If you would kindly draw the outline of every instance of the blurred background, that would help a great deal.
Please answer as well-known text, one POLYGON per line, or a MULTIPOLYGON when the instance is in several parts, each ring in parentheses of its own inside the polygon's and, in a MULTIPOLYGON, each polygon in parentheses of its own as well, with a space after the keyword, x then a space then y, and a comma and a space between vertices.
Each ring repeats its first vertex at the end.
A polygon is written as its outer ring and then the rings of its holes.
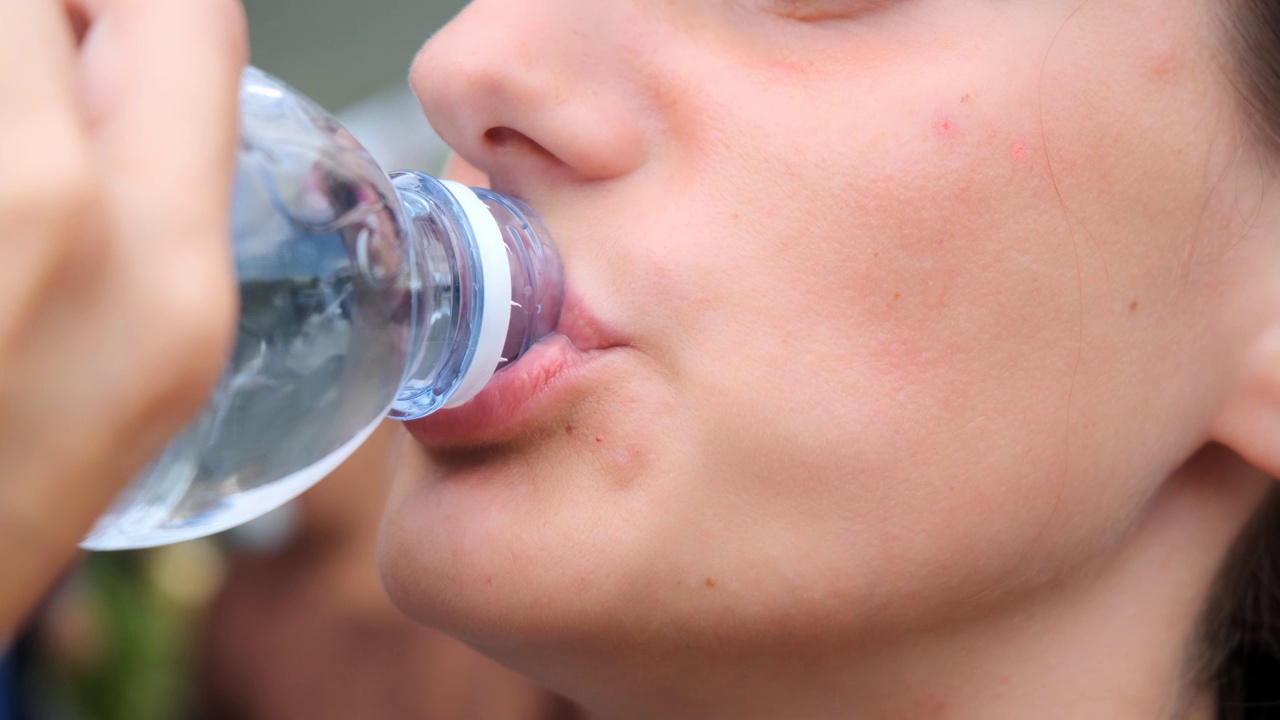
POLYGON ((253 64, 285 80, 330 110, 334 111, 387 169, 411 168, 437 171, 446 151, 425 120, 407 84, 408 69, 415 54, 428 37, 463 8, 465 0, 363 0, 359 3, 340 0, 244 0, 249 22, 253 64))
POLYGON ((339 109, 385 91, 405 91, 409 61, 427 38, 465 6, 464 0, 363 0, 358 3, 335 0, 244 0, 250 24, 253 64, 285 79, 329 109, 339 109))
MULTIPOLYGON (((216 537, 148 551, 88 554, 66 577, 6 655, 0 645, 0 720, 350 720, 566 720, 579 717, 574 708, 448 638, 411 624, 389 604, 378 579, 374 556, 382 507, 403 429, 388 423, 343 467, 291 505, 256 522, 216 537)), ((408 65, 423 42, 462 8, 464 0, 245 0, 250 26, 253 64, 287 81, 335 113, 387 169, 413 168, 437 174, 448 152, 426 122, 407 84, 408 65)))

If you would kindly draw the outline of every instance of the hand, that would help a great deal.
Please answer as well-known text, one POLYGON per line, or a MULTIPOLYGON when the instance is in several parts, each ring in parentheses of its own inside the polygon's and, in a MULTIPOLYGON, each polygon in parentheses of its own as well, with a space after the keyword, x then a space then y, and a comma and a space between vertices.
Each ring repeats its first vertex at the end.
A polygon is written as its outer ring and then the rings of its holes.
POLYGON ((86 0, 72 7, 58 0, 0 0, 0 640, 12 630, 75 554, 77 543, 114 496, 200 408, 218 375, 233 339, 237 307, 228 218, 237 124, 237 89, 247 50, 243 11, 235 0, 86 0))

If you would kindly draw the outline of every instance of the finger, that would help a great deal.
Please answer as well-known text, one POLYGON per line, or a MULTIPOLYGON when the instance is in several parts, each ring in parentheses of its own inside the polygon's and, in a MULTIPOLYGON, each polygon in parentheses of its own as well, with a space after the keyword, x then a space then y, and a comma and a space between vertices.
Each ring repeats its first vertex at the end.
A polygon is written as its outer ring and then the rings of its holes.
POLYGON ((82 50, 82 69, 86 100, 105 168, 122 188, 140 193, 138 203, 164 209, 165 216, 224 229, 237 129, 238 81, 246 60, 247 44, 242 7, 234 0, 95 0, 87 5, 94 18, 82 50))
POLYGON ((91 18, 85 4, 79 0, 65 0, 65 10, 77 48, 86 34, 90 24, 91 18))
POLYGON ((74 36, 60 0, 0 0, 0 157, 5 158, 5 169, 0 171, 0 180, 21 181, 22 177, 12 177, 35 169, 14 163, 15 159, 31 158, 38 161, 39 152, 64 141, 79 129, 75 81, 75 57, 74 36))

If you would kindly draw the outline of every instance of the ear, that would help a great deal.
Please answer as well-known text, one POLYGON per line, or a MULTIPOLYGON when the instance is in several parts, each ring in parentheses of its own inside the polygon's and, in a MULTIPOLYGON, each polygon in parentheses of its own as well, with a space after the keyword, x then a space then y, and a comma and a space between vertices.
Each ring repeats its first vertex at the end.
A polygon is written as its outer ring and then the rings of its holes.
POLYGON ((1277 322, 1254 343, 1251 355, 1237 379, 1212 429, 1212 439, 1230 448, 1256 468, 1274 478, 1280 478, 1280 322, 1277 322))

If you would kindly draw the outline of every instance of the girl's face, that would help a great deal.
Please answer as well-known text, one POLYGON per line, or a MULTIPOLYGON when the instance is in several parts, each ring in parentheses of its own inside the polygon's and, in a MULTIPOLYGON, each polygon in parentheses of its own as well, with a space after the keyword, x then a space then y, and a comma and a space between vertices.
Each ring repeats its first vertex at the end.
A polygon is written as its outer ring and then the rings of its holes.
POLYGON ((984 611, 1088 570, 1118 545, 1177 468, 1208 441, 1267 308, 1279 307, 1274 219, 1227 80, 1226 32, 1209 0, 476 0, 418 55, 411 78, 434 126, 463 157, 542 213, 561 250, 575 310, 569 333, 587 361, 554 379, 518 419, 448 431, 448 412, 417 428, 417 456, 400 478, 384 530, 383 569, 393 595, 405 611, 544 676, 692 654, 829 645, 984 611))

